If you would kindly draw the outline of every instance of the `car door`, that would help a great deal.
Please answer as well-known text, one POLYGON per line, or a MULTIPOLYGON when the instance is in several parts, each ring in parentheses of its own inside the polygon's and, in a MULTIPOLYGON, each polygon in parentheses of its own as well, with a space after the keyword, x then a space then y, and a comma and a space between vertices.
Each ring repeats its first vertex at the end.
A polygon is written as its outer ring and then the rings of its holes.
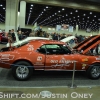
POLYGON ((71 53, 71 51, 67 48, 69 47, 64 47, 64 45, 60 44, 62 45, 56 44, 50 44, 46 45, 46 52, 47 50, 46 59, 45 66, 45 70, 72 70, 73 68, 73 62, 74 58, 71 53))
POLYGON ((45 65, 46 53, 45 46, 42 46, 36 50, 35 54, 33 54, 34 58, 33 60, 34 64, 35 70, 44 70, 45 65))

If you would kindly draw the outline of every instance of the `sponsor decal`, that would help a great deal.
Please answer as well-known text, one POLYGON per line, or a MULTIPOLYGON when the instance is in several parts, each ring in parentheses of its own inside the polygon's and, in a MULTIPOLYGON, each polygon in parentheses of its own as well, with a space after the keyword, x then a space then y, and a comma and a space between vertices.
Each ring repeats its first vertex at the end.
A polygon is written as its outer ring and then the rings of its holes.
POLYGON ((28 45, 27 51, 33 51, 34 49, 33 45, 28 45))
POLYGON ((38 56, 37 59, 37 61, 42 61, 42 56, 38 56))
POLYGON ((1 54, 0 56, 0 60, 3 61, 9 61, 14 59, 14 55, 6 54, 1 54))
POLYGON ((86 65, 87 64, 82 64, 82 69, 85 69, 86 65))
POLYGON ((96 58, 96 60, 100 60, 100 58, 96 58))
POLYGON ((33 65, 45 65, 41 62, 37 62, 33 65))
POLYGON ((89 59, 85 58, 81 60, 84 62, 89 61, 87 60, 89 59))
POLYGON ((61 60, 51 60, 50 63, 55 63, 57 64, 51 66, 54 67, 59 67, 70 66, 70 64, 71 64, 75 61, 69 60, 64 59, 66 58, 61 58, 61 60))

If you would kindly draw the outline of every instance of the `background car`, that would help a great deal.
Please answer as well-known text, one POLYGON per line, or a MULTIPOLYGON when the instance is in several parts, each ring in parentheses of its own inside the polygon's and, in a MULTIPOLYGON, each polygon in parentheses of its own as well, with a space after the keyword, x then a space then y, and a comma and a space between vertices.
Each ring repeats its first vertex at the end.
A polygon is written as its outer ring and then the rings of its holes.
POLYGON ((0 43, 7 43, 8 42, 8 38, 6 37, 4 33, 0 33, 0 43))
POLYGON ((59 41, 67 43, 67 45, 71 48, 72 48, 78 44, 75 42, 76 37, 74 36, 69 36, 59 41))
MULTIPOLYGON (((15 37, 16 41, 13 43, 11 43, 11 46, 19 46, 29 41, 34 40, 36 40, 39 39, 37 40, 41 39, 46 40, 50 40, 50 38, 40 37, 27 37, 21 40, 19 40, 18 35, 15 31, 15 37)), ((8 42, 6 46, 9 47, 10 44, 8 42)))

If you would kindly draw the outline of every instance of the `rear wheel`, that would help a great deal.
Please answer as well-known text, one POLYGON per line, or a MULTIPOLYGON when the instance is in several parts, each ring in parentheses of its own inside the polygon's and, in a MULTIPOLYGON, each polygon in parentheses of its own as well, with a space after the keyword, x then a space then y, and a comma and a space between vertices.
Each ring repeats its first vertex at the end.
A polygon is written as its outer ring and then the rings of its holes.
POLYGON ((92 79, 99 79, 100 77, 100 64, 94 64, 92 65, 88 68, 87 73, 88 77, 92 79))
POLYGON ((33 72, 33 68, 31 64, 25 61, 20 61, 14 64, 16 65, 12 67, 12 72, 15 79, 22 81, 27 80, 31 77, 33 72))

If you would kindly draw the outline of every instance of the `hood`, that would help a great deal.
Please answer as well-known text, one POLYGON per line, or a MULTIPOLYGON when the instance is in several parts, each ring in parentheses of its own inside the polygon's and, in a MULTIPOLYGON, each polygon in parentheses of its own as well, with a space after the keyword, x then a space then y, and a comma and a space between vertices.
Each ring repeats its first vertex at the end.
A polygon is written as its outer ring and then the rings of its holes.
POLYGON ((83 55, 84 54, 89 50, 97 46, 100 42, 100 35, 95 35, 93 36, 92 36, 86 39, 82 42, 78 44, 78 45, 73 48, 74 49, 76 49, 78 51, 82 51, 83 55))

